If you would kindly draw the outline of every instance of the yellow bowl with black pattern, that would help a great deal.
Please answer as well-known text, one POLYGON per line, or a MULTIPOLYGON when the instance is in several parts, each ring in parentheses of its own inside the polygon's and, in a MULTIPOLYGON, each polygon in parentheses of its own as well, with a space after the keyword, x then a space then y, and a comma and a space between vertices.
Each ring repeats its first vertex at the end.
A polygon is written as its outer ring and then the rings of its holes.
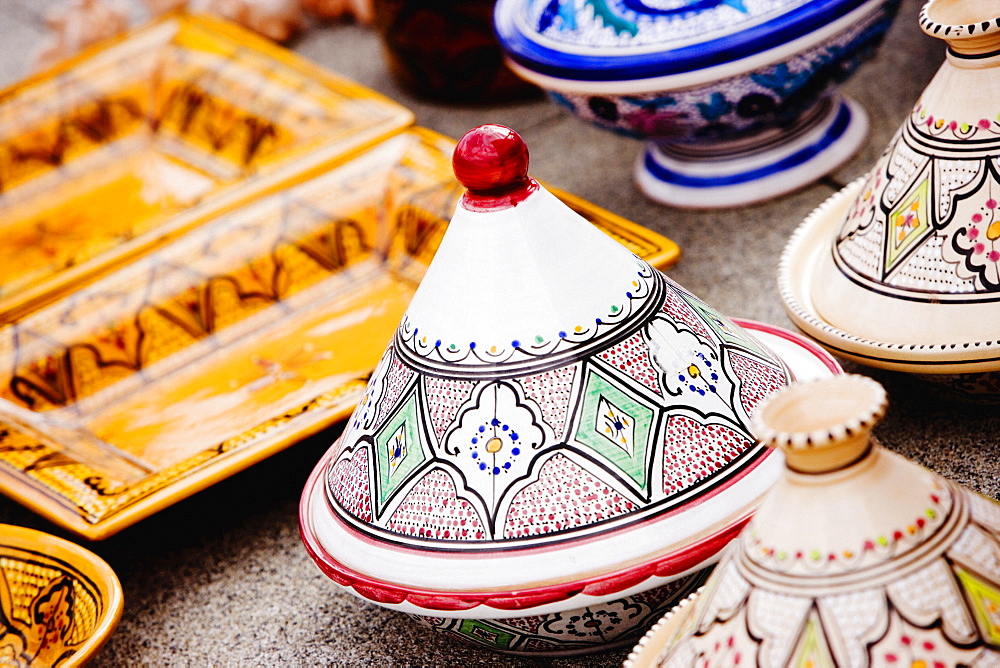
POLYGON ((118 578, 108 564, 92 552, 66 540, 35 530, 0 523, 0 665, 69 667, 82 665, 100 649, 117 626, 123 608, 123 594, 118 578))

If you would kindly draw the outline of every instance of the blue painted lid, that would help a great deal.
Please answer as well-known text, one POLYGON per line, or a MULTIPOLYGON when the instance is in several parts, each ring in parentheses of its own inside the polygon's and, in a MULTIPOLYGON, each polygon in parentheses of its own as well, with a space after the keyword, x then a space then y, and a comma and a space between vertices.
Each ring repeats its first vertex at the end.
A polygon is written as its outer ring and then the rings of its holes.
POLYGON ((579 81, 614 81, 643 79, 682 73, 739 60, 797 39, 824 26, 873 0, 498 0, 495 17, 498 38, 509 56, 525 68, 545 75, 579 81))

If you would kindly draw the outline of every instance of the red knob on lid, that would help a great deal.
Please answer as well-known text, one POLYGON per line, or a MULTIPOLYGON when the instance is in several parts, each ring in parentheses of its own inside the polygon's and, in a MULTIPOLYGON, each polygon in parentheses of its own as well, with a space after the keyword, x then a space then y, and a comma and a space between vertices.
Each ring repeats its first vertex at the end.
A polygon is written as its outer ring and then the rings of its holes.
POLYGON ((538 188, 538 184, 528 176, 529 153, 525 143, 515 131, 502 125, 488 124, 472 129, 463 136, 456 147, 453 156, 453 169, 458 180, 468 191, 462 201, 466 207, 475 210, 492 210, 508 208, 515 206, 538 188))

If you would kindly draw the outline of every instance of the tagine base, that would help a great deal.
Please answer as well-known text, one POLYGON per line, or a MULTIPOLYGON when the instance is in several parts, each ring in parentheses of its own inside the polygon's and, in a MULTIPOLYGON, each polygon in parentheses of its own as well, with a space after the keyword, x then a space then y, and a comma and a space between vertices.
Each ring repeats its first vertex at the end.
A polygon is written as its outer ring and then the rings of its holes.
MULTIPOLYGON (((830 241, 862 187, 863 179, 859 179, 832 196, 812 213, 793 234, 784 251, 778 268, 778 286, 787 313, 797 328, 836 356, 868 366, 913 374, 942 388, 951 390, 948 396, 992 403, 1000 400, 1000 392, 996 392, 1000 375, 1000 341, 914 345, 874 341, 842 330, 824 319, 812 298, 815 283, 821 279, 818 270, 826 255, 830 255, 830 241)), ((894 306, 889 297, 884 297, 883 310, 894 306)))
POLYGON ((825 109, 801 127, 769 141, 765 146, 746 144, 739 150, 685 150, 669 144, 649 140, 635 165, 634 174, 639 189, 648 197, 662 204, 683 208, 712 209, 749 205, 795 191, 837 169, 859 149, 867 135, 869 124, 866 112, 853 100, 837 95, 823 105, 825 109))

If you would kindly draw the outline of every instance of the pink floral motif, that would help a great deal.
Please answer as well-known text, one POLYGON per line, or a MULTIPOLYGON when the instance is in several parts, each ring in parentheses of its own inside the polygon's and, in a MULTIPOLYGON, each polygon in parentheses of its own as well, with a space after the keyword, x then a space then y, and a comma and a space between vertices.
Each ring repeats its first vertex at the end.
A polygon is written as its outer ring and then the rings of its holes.
POLYGON ((686 122, 686 114, 672 111, 659 111, 643 108, 628 113, 624 116, 627 126, 631 126, 637 132, 647 137, 666 138, 686 135, 690 124, 686 122))
POLYGON ((1000 219, 997 212, 1000 206, 991 193, 987 200, 981 204, 976 212, 969 216, 967 225, 959 230, 953 242, 956 250, 965 256, 967 266, 976 272, 980 281, 988 287, 995 288, 1000 287, 1000 219))
POLYGON ((974 120, 949 120, 932 115, 922 104, 918 104, 913 111, 912 122, 923 131, 935 136, 940 136, 946 133, 960 139, 968 139, 978 134, 987 133, 994 135, 1000 135, 1000 117, 996 120, 982 118, 974 120))

